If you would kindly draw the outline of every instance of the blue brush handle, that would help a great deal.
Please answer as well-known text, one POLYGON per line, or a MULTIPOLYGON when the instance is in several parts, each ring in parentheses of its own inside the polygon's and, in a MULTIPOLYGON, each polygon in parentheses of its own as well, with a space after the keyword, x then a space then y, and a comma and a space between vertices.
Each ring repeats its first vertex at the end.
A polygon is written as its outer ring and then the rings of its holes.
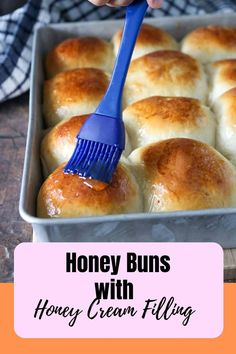
POLYGON ((103 99, 97 109, 95 113, 108 116, 115 118, 122 118, 122 97, 123 89, 133 51, 141 26, 144 17, 148 7, 147 0, 136 0, 126 8, 126 16, 122 39, 118 55, 115 64, 110 84, 106 93, 103 99))

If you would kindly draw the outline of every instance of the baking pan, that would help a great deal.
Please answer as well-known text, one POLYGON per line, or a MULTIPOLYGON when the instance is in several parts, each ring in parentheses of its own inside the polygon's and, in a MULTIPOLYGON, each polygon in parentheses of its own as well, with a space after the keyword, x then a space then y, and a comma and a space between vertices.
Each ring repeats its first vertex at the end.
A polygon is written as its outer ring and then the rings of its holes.
MULTIPOLYGON (((123 25, 123 21, 117 20, 115 21, 83 22, 71 24, 60 24, 37 28, 34 39, 30 96, 30 111, 26 153, 23 175, 19 210, 23 219, 32 224, 36 236, 39 241, 66 242, 107 241, 115 242, 124 241, 130 242, 141 241, 153 242, 174 241, 195 241, 219 242, 224 248, 236 247, 236 208, 154 213, 148 214, 147 213, 78 218, 58 219, 41 219, 36 217, 36 200, 38 192, 43 180, 40 162, 39 148, 44 126, 42 111, 42 90, 44 79, 43 61, 46 53, 59 42, 69 37, 80 35, 93 35, 106 39, 110 39, 116 30, 123 25)), ((212 24, 235 26, 236 20, 236 14, 191 16, 148 19, 145 22, 161 27, 171 33, 177 40, 181 40, 185 34, 197 27, 212 24)))

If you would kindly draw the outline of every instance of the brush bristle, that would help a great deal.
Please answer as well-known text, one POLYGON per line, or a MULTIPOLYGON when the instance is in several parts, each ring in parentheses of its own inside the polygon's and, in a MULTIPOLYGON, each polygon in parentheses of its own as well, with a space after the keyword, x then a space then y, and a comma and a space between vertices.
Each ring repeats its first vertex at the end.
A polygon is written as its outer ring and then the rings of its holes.
POLYGON ((78 139, 76 147, 72 156, 70 160, 65 167, 64 170, 65 173, 76 174, 80 175, 82 177, 90 177, 108 183, 111 179, 114 171, 119 161, 122 151, 119 147, 115 146, 108 145, 96 142, 82 139, 78 139))

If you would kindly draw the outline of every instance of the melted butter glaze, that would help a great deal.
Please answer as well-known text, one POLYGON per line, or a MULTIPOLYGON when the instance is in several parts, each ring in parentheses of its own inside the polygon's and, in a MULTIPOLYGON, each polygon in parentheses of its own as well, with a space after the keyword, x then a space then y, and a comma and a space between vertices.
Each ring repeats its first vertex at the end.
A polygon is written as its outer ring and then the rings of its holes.
POLYGON ((85 178, 87 177, 81 177, 79 178, 83 179, 83 183, 88 187, 98 192, 105 190, 109 185, 108 183, 105 183, 101 181, 90 178, 92 177, 85 178))

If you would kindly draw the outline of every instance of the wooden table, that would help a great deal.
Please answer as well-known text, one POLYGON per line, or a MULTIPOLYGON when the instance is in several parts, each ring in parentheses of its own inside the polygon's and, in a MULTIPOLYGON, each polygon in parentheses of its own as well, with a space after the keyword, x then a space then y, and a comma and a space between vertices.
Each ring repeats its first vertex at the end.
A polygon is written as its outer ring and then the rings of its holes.
MULTIPOLYGON (((23 165, 26 136, 28 121, 28 94, 25 94, 20 97, 7 102, 0 105, 0 281, 13 281, 13 251, 17 244, 32 240, 32 228, 20 218, 18 210, 19 195, 23 165)), ((236 280, 236 250, 225 250, 225 280, 236 280)))
POLYGON ((2 246, 0 250, 0 280, 11 280, 13 271, 13 252, 16 245, 22 242, 31 240, 32 230, 31 226, 26 223, 20 218, 18 210, 18 204, 23 164, 28 120, 28 93, 18 98, 9 101, 0 105, 0 245, 2 246), (9 258, 6 253, 9 252, 9 258))

